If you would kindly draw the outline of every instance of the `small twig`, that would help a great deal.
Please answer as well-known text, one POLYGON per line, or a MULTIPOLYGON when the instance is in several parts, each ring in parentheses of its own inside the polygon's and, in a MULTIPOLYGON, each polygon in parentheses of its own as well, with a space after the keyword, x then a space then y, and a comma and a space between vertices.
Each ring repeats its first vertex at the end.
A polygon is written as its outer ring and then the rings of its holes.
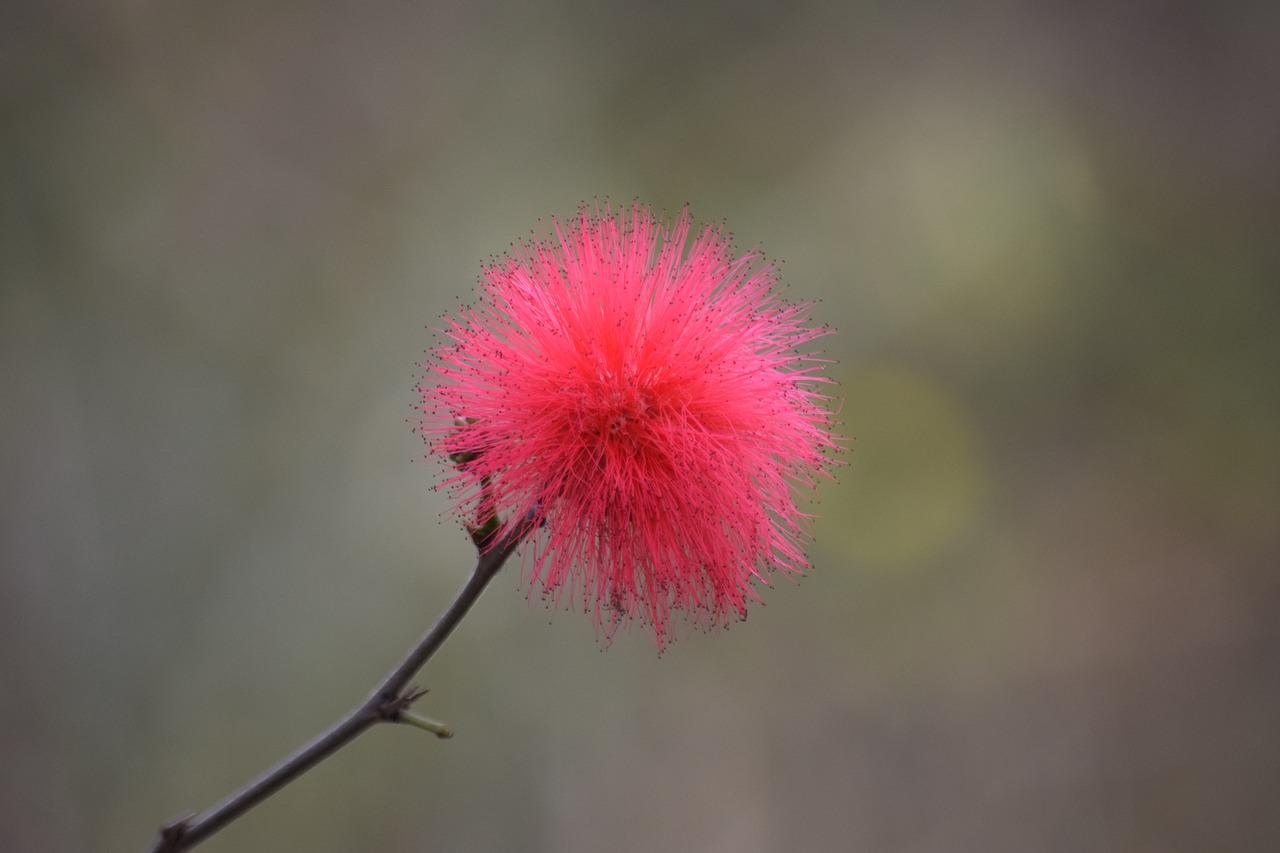
POLYGON ((409 706, 425 692, 408 686, 410 680, 443 644, 533 525, 531 515, 496 530, 479 554, 475 569, 453 601, 405 658, 362 703, 330 729, 257 779, 204 813, 179 819, 162 827, 148 853, 177 853, 192 848, 220 830, 379 722, 401 722, 427 729, 442 738, 452 735, 446 725, 408 712, 409 706))
POLYGON ((410 711, 402 711, 399 716, 398 721, 407 724, 426 730, 441 739, 452 738, 454 733, 446 723, 422 716, 410 711))

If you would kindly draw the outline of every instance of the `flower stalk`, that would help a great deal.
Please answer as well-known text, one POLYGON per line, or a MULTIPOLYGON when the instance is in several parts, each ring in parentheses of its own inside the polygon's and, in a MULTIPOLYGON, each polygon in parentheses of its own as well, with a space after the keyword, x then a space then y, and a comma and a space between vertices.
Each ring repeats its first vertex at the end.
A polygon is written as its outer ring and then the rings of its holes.
POLYGON ((494 530, 487 547, 480 549, 474 570, 452 602, 394 670, 373 690, 365 700, 331 728, 255 780, 205 812, 181 818, 162 827, 148 853, 179 853, 194 847, 219 831, 378 723, 402 723, 425 729, 442 738, 453 735, 449 726, 413 713, 409 707, 426 692, 410 685, 410 680, 443 644, 535 523, 532 518, 525 517, 503 526, 493 519, 494 530))

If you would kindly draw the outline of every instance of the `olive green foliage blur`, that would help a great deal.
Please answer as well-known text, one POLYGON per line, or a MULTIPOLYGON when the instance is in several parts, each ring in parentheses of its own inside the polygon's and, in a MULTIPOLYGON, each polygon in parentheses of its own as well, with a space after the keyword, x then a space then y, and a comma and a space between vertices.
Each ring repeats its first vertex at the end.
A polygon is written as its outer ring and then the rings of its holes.
POLYGON ((840 332, 825 339, 847 463, 817 495, 809 577, 761 591, 766 605, 722 635, 687 632, 660 658, 644 632, 625 632, 603 649, 586 615, 546 608, 510 565, 418 681, 431 690, 419 709, 458 731, 447 743, 406 728, 380 727, 203 847, 212 851, 882 851, 1272 850, 1280 848, 1280 634, 1280 298, 1277 15, 1273 4, 1168 5, 752 3, 83 4, 16 0, 0 33, 0 850, 143 850, 158 823, 214 803, 362 700, 464 581, 474 554, 434 485, 443 475, 407 425, 420 360, 441 314, 469 298, 482 261, 598 196, 728 223, 740 245, 782 260, 787 293, 840 332))

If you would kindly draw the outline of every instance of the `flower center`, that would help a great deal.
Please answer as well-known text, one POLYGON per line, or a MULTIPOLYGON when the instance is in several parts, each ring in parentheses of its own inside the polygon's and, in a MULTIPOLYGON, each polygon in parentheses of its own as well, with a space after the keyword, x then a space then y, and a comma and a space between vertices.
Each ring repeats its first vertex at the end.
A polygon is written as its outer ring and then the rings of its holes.
POLYGON ((598 387, 585 406, 582 427, 584 433, 598 440, 616 441, 633 447, 647 430, 642 426, 652 407, 652 394, 648 389, 631 382, 619 382, 598 387))

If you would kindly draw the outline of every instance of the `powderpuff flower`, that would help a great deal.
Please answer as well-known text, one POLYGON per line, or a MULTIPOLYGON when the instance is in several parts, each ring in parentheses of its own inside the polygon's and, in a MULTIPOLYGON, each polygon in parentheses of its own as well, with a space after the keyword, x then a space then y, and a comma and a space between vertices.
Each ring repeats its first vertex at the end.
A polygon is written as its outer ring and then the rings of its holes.
POLYGON ((495 518, 532 518, 535 525, 524 550, 524 575, 552 602, 567 598, 592 613, 605 636, 632 619, 652 627, 660 650, 671 638, 670 614, 681 610, 698 627, 714 627, 744 616, 771 572, 798 573, 809 566, 801 546, 808 517, 797 508, 794 491, 827 473, 834 448, 819 359, 797 349, 828 331, 805 324, 808 306, 787 303, 777 294, 778 272, 755 252, 736 253, 723 229, 709 225, 693 237, 687 208, 669 228, 638 205, 617 213, 584 207, 568 223, 553 222, 553 235, 523 243, 482 269, 480 299, 450 318, 421 383, 418 429, 435 452, 458 466, 449 479, 457 515, 478 525, 495 518))

